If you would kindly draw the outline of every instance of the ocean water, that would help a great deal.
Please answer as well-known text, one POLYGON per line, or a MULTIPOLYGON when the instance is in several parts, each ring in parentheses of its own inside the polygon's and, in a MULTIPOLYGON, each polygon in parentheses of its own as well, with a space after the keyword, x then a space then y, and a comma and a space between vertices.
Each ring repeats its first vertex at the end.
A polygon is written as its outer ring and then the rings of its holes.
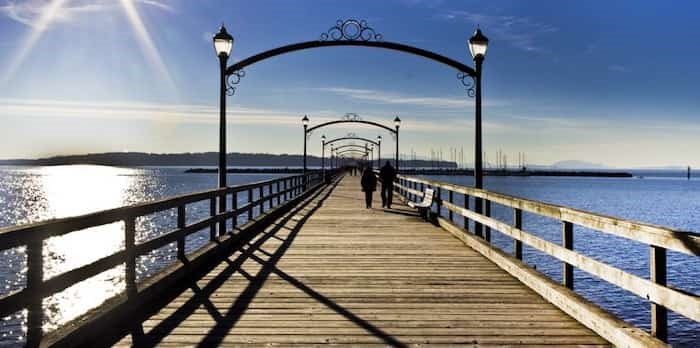
MULTIPOLYGON (((80 214, 216 188, 217 174, 184 174, 185 168, 171 167, 149 168, 121 168, 97 166, 58 166, 54 167, 0 167, 0 227, 9 226, 80 214)), ((485 187, 494 191, 610 215, 692 231, 700 231, 700 180, 685 180, 680 173, 646 171, 634 173, 645 178, 616 179, 549 177, 486 177, 485 187)), ((49 277, 96 260, 123 246, 123 226, 117 223, 86 230, 47 240, 44 245, 45 276, 49 277)), ((49 331, 124 289, 123 269, 115 268, 44 300, 44 307, 48 317, 43 327, 49 331)), ((576 227, 574 233, 574 248, 578 251, 648 279, 648 247, 625 239, 576 227)), ((649 304, 642 299, 579 271, 575 271, 575 288, 577 292, 631 323, 644 328, 649 328, 649 304)), ((669 284, 696 294, 700 293, 700 262, 698 258, 669 252, 668 267, 669 284)), ((24 287, 26 266, 23 247, 0 252, 0 295, 24 287)), ((176 227, 176 211, 166 211, 137 220, 137 241, 148 240, 176 227)), ((700 325, 670 312, 670 337, 676 346, 700 346, 700 325)), ((140 258, 137 266, 138 278, 144 278, 175 261, 175 246, 171 244, 140 258)), ((0 345, 15 346, 24 340, 26 312, 19 312, 0 321, 0 345)), ((561 227, 559 222, 524 213, 524 229, 553 242, 560 243, 561 227)), ((561 262, 525 246, 524 261, 558 281, 561 277, 561 262)), ((283 175, 263 174, 228 174, 228 183, 232 185, 274 178, 283 175)), ((188 223, 208 215, 208 202, 187 207, 188 223)), ((208 229, 187 237, 187 249, 192 250, 208 242, 208 229)), ((472 185, 473 177, 435 176, 431 179, 466 185, 472 185)), ((492 215, 504 221, 512 222, 512 210, 492 205, 492 215)), ((509 252, 513 242, 507 237, 492 231, 493 243, 509 252)))
MULTIPOLYGON (((489 190, 519 197, 571 207, 591 212, 669 227, 684 231, 700 232, 700 176, 687 181, 684 173, 668 171, 633 171, 635 178, 520 177, 485 177, 484 187, 489 190)), ((649 280, 649 246, 619 237, 574 225, 574 250, 649 280)), ((574 275, 574 287, 576 292, 628 322, 647 330, 650 326, 650 306, 646 300, 575 268, 574 275)), ((668 284, 677 288, 700 295, 700 257, 668 251, 668 284)), ((669 337, 675 346, 700 347, 700 324, 669 311, 669 337)), ((523 230, 561 245, 562 222, 523 211, 523 230)), ((562 262, 524 244, 523 253, 525 262, 557 281, 561 281, 562 262)), ((513 243, 512 238, 492 230, 492 243, 512 255, 513 243)), ((512 225, 514 209, 492 204, 492 216, 512 225)), ((473 186, 473 177, 455 176, 426 176, 430 179, 467 186, 473 186)), ((464 204, 461 195, 454 195, 458 205, 464 204)), ((442 208, 442 215, 447 217, 447 210, 442 208)), ((443 199, 448 200, 447 193, 443 192, 443 199)), ((454 217, 460 224, 463 219, 454 217)))
MULTIPOLYGON (((27 167, 0 166, 0 228, 56 218, 71 216, 217 188, 218 174, 185 174, 186 168, 173 167, 136 169, 85 165, 73 166, 27 167)), ((45 279, 104 257, 124 247, 124 224, 120 222, 79 231, 45 240, 43 254, 45 279)), ((124 290, 124 268, 121 266, 86 280, 44 300, 43 305, 46 318, 43 326, 45 331, 49 331, 100 304, 107 298, 124 290)), ((0 251, 0 296, 25 287, 26 261, 24 246, 0 251)), ((136 242, 146 241, 176 228, 177 220, 176 208, 136 219, 136 242)), ((139 258, 137 262, 137 280, 153 274, 176 261, 176 244, 172 243, 139 258)), ((0 323, 0 346, 14 346, 23 344, 26 333, 26 310, 2 319, 0 323)), ((226 179, 230 186, 285 176, 280 174, 229 174, 226 179)), ((209 216, 209 203, 204 201, 187 206, 187 224, 209 216)), ((191 252, 208 242, 210 232, 206 229, 188 236, 186 240, 186 251, 191 252)), ((247 198, 239 194, 239 206, 247 198)), ((238 223, 244 223, 248 216, 241 216, 238 223)), ((257 199, 258 193, 255 189, 253 199, 257 199)))

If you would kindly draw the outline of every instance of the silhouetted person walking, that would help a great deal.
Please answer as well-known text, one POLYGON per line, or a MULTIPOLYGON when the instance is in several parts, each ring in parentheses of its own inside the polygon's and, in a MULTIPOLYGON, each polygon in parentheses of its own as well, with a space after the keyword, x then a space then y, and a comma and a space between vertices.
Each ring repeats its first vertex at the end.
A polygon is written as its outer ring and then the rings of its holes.
POLYGON ((382 183, 381 200, 382 198, 382 207, 386 207, 390 209, 391 207, 393 195, 393 187, 394 181, 396 177, 396 171, 391 165, 389 161, 386 161, 386 164, 381 168, 379 176, 382 183))
POLYGON ((372 167, 368 167, 362 172, 361 182, 362 190, 365 194, 366 208, 371 208, 372 202, 372 196, 374 191, 376 190, 377 180, 371 168, 372 167))

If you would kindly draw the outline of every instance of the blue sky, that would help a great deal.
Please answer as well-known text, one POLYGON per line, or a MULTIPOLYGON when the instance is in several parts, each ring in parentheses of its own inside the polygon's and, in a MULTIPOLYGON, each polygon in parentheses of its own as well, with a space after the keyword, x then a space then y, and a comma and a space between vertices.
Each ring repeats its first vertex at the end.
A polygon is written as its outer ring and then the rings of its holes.
MULTIPOLYGON (((700 4, 690 1, 577 1, 444 1, 436 0, 330 1, 43 0, 0 0, 0 158, 35 157, 62 154, 110 151, 185 152, 218 150, 218 66, 210 38, 223 20, 235 40, 230 63, 280 45, 316 39, 339 19, 362 18, 387 40, 430 49, 472 66, 466 42, 478 23, 491 42, 484 66, 484 146, 490 163, 499 149, 508 155, 508 163, 516 163, 518 152, 525 152, 530 163, 547 164, 561 160, 576 159, 622 167, 666 165, 700 165, 699 94, 696 81, 700 80, 697 12, 700 4)), ((396 114, 402 118, 401 152, 429 156, 431 149, 441 149, 448 160, 450 148, 464 149, 466 162, 471 162, 473 150, 473 104, 451 68, 418 57, 378 49, 358 48, 323 48, 279 56, 248 67, 234 97, 229 97, 228 151, 292 153, 301 152, 301 117, 308 113, 312 125, 353 111, 368 120, 389 123, 396 114)), ((336 137, 352 132, 372 138, 381 133, 366 127, 333 127, 312 135, 310 153, 320 153, 320 136, 336 137)), ((386 157, 393 146, 383 146, 386 157)), ((386 145, 392 137, 383 133, 386 145)))

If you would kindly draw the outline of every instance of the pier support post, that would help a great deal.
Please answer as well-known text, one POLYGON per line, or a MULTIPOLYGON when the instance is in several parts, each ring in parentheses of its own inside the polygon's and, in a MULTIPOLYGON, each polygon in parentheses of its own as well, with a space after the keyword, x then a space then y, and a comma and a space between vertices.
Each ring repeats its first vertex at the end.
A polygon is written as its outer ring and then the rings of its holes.
MULTIPOLYGON (((514 208, 514 219, 513 224, 516 229, 522 230, 522 210, 518 208, 514 208)), ((514 250, 513 252, 515 257, 519 260, 523 260, 523 250, 522 241, 514 239, 514 250)))
POLYGON ((28 307, 27 338, 26 347, 39 347, 43 333, 43 310, 42 306, 43 298, 40 289, 43 282, 43 257, 42 253, 43 247, 43 240, 39 239, 27 244, 27 273, 26 277, 27 288, 31 293, 31 299, 28 307))
MULTIPOLYGON (((665 286, 667 285, 666 258, 666 249, 662 247, 650 246, 650 280, 658 285, 665 286)), ((651 335, 665 342, 668 340, 667 323, 667 310, 664 306, 651 302, 651 335)))
MULTIPOLYGON (((573 250, 573 225, 571 222, 563 221, 562 230, 562 246, 567 249, 573 250)), ((573 266, 563 261, 562 268, 562 282, 567 288, 572 289, 574 288, 573 266)))

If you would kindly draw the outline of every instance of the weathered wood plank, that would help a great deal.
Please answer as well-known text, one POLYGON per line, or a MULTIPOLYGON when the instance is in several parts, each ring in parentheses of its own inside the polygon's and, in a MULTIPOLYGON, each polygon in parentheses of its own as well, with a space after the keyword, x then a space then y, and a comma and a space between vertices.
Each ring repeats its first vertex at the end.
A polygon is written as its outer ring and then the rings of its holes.
MULTIPOLYGON (((266 230, 271 234, 251 241, 248 247, 235 252, 223 263, 195 282, 196 288, 186 290, 141 323, 146 339, 153 338, 161 345, 210 345, 269 344, 310 346, 329 343, 355 345, 416 345, 430 343, 453 345, 545 345, 608 346, 607 342, 535 293, 477 252, 463 245, 440 228, 423 222, 415 212, 395 200, 395 208, 388 212, 380 208, 365 209, 358 177, 346 177, 317 208, 299 212, 266 230)), ((131 344, 131 337, 126 336, 118 345, 131 344)), ((377 193, 373 205, 381 206, 377 193)))

